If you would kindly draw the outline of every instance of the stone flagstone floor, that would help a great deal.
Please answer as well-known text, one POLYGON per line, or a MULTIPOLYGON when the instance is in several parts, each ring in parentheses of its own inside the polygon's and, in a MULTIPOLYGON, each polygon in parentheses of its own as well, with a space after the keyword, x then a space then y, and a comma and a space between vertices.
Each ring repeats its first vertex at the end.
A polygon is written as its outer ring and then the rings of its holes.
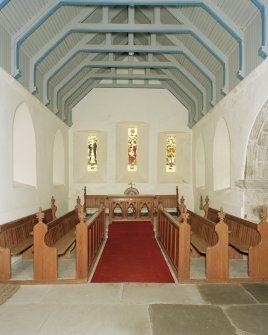
POLYGON ((263 335, 268 334, 268 283, 240 284, 207 284, 193 285, 171 284, 88 284, 74 285, 29 285, 21 286, 17 292, 6 302, 0 306, 0 334, 7 335, 120 335, 211 335, 263 335))

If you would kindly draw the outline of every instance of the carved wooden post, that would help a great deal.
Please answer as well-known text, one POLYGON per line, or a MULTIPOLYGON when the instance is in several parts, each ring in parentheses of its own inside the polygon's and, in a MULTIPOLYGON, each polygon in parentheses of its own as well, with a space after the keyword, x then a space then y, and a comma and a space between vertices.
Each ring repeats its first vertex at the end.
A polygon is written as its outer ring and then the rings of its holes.
POLYGON ((176 216, 180 215, 179 214, 179 193, 178 186, 176 186, 176 216))
POLYGON ((76 202, 75 209, 78 215, 79 218, 79 213, 83 211, 82 209, 83 209, 82 205, 81 204, 81 200, 79 196, 78 196, 76 200, 76 202))
POLYGON ((203 207, 204 213, 205 211, 204 217, 207 218, 208 216, 209 203, 209 199, 208 196, 206 196, 205 201, 205 203, 203 207))
POLYGON ((38 281, 56 281, 57 277, 57 249, 53 247, 48 247, 45 242, 45 236, 48 230, 48 225, 43 223, 44 213, 42 212, 42 208, 40 208, 38 214, 37 213, 38 223, 34 227, 34 279, 38 281))
POLYGON ((86 212, 86 186, 84 186, 84 199, 83 210, 85 214, 86 212))
POLYGON ((78 213, 79 218, 79 222, 76 226, 76 278, 79 279, 87 279, 88 274, 89 260, 89 255, 88 234, 88 228, 84 221, 85 217, 85 215, 83 211, 82 210, 82 205, 78 213))
POLYGON ((207 252, 206 261, 206 265, 207 279, 214 281, 227 281, 229 274, 229 270, 228 247, 228 225, 224 222, 225 216, 224 212, 222 207, 218 215, 220 221, 215 225, 215 230, 218 236, 218 241, 215 246, 208 247, 207 252))
POLYGON ((9 280, 11 276, 11 258, 10 249, 0 247, 0 281, 2 281, 4 282, 9 280))
POLYGON ((54 196, 52 196, 51 201, 52 218, 54 220, 56 219, 56 215, 57 207, 55 204, 55 200, 54 196))
POLYGON ((268 233, 267 212, 267 208, 263 207, 260 214, 261 218, 261 222, 257 225, 257 229, 260 235, 260 240, 259 244, 254 247, 249 247, 249 277, 257 279, 263 279, 268 280, 268 233))
POLYGON ((178 249, 178 278, 182 280, 188 280, 190 277, 190 234, 191 228, 188 222, 189 216, 189 214, 185 205, 182 213, 181 214, 183 222, 180 224, 179 229, 178 249))
POLYGON ((185 200, 183 196, 182 196, 180 200, 179 208, 179 212, 178 221, 181 222, 182 222, 182 214, 186 211, 184 210, 188 210, 186 209, 185 200))

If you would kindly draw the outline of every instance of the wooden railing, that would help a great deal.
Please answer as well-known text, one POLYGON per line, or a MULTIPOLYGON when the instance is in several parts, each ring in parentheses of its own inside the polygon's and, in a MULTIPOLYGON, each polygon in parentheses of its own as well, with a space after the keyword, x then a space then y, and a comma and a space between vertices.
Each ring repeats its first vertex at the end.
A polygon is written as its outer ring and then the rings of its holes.
POLYGON ((187 222, 188 215, 187 211, 184 215, 183 223, 180 223, 176 220, 168 213, 164 211, 163 206, 160 205, 158 208, 158 218, 157 237, 159 241, 164 249, 172 265, 176 271, 177 275, 180 280, 188 280, 190 277, 190 226, 187 222))
POLYGON ((85 222, 85 217, 84 213, 80 212, 79 217, 80 222, 76 227, 76 279, 87 279, 89 271, 104 239, 105 235, 105 208, 102 204, 100 208, 88 221, 85 222))

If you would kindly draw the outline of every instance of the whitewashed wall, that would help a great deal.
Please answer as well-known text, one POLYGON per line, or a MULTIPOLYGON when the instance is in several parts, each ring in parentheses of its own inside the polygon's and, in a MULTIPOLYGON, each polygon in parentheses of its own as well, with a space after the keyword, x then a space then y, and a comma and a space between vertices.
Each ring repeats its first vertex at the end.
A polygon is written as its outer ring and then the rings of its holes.
MULTIPOLYGON (((263 106, 268 99, 268 60, 266 60, 256 69, 206 115, 198 124, 193 127, 193 152, 194 154, 199 137, 203 137, 205 152, 205 186, 198 188, 194 187, 195 211, 199 211, 199 203, 200 195, 204 196, 208 195, 210 199, 210 203, 212 207, 219 208, 223 206, 224 210, 243 217, 246 216, 250 219, 258 221, 258 218, 253 216, 245 205, 246 190, 236 186, 236 182, 244 178, 244 174, 247 146, 250 133, 256 119, 263 106), (230 136, 231 148, 231 187, 221 191, 213 191, 213 143, 215 131, 218 122, 221 117, 226 121, 230 136)), ((193 171, 199 168, 195 164, 195 157, 193 157, 193 171)), ((193 183, 195 186, 195 174, 193 177, 193 183)), ((262 190, 257 191, 262 196, 262 190)))
MULTIPOLYGON (((92 181, 87 183, 79 182, 74 180, 75 171, 72 163, 70 166, 70 204, 77 195, 83 196, 82 190, 85 184, 89 193, 94 194, 122 194, 128 186, 128 182, 116 182, 117 175, 116 166, 116 146, 118 142, 118 124, 123 122, 127 123, 133 121, 148 124, 148 138, 149 152, 148 163, 144 164, 143 168, 148 168, 148 181, 144 182, 137 182, 135 185, 142 194, 175 194, 175 186, 178 185, 180 193, 184 195, 187 200, 187 206, 193 207, 192 184, 191 178, 184 182, 181 179, 177 181, 166 183, 160 183, 158 176, 159 154, 159 137, 161 132, 188 132, 191 140, 191 130, 187 127, 188 119, 188 113, 184 107, 166 90, 132 89, 94 89, 73 109, 73 125, 70 129, 69 145, 70 151, 70 162, 72 162, 77 149, 73 146, 75 137, 78 132, 85 131, 105 132, 107 140, 107 155, 106 180, 102 182, 96 182, 92 181)), ((186 156, 191 157, 191 141, 189 142, 189 152, 186 156)), ((189 162, 189 167, 191 171, 191 162, 189 162)), ((180 153, 178 151, 178 161, 180 153)))
POLYGON ((44 209, 50 207, 50 201, 52 194, 56 199, 56 204, 58 207, 58 215, 67 211, 68 207, 68 127, 54 115, 26 90, 14 79, 2 69, 0 67, 0 152, 1 156, 0 173, 0 224, 19 217, 37 212, 40 206, 44 209), (19 106, 24 103, 27 105, 29 111, 32 119, 36 137, 37 169, 37 187, 17 186, 13 186, 13 163, 12 146, 13 123, 15 112, 19 106), (55 135, 58 130, 62 131, 65 147, 65 185, 53 186, 53 147, 55 135))

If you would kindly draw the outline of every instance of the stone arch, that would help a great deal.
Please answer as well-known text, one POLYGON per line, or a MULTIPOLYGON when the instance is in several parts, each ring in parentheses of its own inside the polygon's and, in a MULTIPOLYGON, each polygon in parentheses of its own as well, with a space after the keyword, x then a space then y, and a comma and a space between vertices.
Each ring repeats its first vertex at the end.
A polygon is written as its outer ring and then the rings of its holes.
POLYGON ((246 153, 244 176, 244 179, 237 185, 243 189, 244 189, 244 216, 253 221, 258 222, 260 221, 259 213, 263 205, 268 205, 268 99, 263 106, 256 119, 251 130, 249 137, 246 153))
POLYGON ((255 121, 250 134, 248 143, 247 148, 246 157, 246 161, 244 175, 245 180, 255 180, 255 181, 264 179, 268 180, 268 100, 262 108, 255 121))
POLYGON ((31 115, 28 106, 24 103, 17 108, 15 114, 13 124, 13 181, 15 186, 22 186, 24 185, 37 187, 36 161, 36 137, 33 123, 31 115))

